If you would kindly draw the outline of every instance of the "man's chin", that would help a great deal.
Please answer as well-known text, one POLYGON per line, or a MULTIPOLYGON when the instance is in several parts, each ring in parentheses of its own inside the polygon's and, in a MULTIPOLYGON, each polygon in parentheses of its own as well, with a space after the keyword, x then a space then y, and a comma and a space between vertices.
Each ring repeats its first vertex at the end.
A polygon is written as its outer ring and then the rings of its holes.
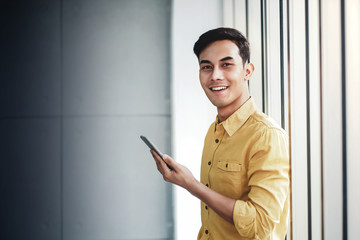
POLYGON ((226 106, 227 104, 224 102, 216 101, 212 101, 212 103, 215 107, 220 108, 222 108, 226 106))
POLYGON ((227 106, 228 104, 229 106, 229 101, 227 101, 227 98, 219 98, 221 97, 215 98, 209 98, 208 96, 208 98, 213 105, 218 108, 222 108, 227 106))

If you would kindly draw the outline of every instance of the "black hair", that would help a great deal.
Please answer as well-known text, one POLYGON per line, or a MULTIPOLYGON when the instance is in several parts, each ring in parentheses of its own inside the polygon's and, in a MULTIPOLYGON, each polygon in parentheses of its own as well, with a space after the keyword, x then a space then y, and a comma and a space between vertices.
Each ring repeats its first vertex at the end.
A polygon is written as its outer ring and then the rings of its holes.
POLYGON ((221 27, 223 28, 218 28, 210 30, 202 34, 199 38, 194 45, 193 50, 198 59, 201 52, 210 44, 216 41, 225 40, 229 40, 235 43, 239 49, 239 54, 242 59, 244 65, 250 58, 250 49, 248 40, 247 40, 241 32, 235 29, 231 28, 225 28, 221 27))

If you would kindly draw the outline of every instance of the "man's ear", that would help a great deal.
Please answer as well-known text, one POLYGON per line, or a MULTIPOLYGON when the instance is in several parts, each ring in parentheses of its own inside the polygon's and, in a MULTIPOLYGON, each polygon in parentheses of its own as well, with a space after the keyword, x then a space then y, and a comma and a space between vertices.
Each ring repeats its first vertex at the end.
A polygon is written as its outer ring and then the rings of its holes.
POLYGON ((244 67, 245 76, 245 80, 249 80, 251 77, 255 69, 253 64, 251 63, 246 63, 244 67))

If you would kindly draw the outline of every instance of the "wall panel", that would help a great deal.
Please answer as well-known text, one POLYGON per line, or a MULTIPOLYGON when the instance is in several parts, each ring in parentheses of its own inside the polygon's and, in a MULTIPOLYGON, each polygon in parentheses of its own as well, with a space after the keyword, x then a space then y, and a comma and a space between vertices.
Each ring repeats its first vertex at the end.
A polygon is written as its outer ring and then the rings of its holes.
POLYGON ((168 194, 171 186, 163 181, 161 175, 157 172, 155 163, 139 136, 144 135, 152 139, 162 151, 169 152, 170 122, 168 117, 138 117, 93 117, 65 118, 64 123, 64 219, 64 238, 69 240, 80 239, 169 239, 173 231, 171 195, 168 194))
POLYGON ((61 239, 61 195, 60 188, 61 184, 60 167, 60 124, 57 118, 41 119, 33 118, 35 119, 16 119, 0 120, 0 214, 0 239, 10 239, 19 240, 24 239, 35 240, 61 239))
POLYGON ((300 1, 296 0, 289 3, 290 13, 289 19, 290 35, 290 62, 290 73, 289 71, 290 79, 289 83, 290 99, 290 129, 291 151, 291 167, 292 203, 292 239, 297 240, 307 239, 308 225, 308 210, 307 163, 307 127, 306 90, 307 92, 306 83, 306 43, 305 20, 305 1, 300 1))
POLYGON ((316 0, 312 1, 308 1, 308 61, 309 72, 308 87, 308 96, 309 105, 308 103, 309 125, 308 132, 310 165, 308 166, 310 171, 310 192, 311 196, 310 200, 311 208, 309 221, 311 221, 311 235, 312 239, 322 239, 322 167, 321 144, 321 102, 320 59, 320 30, 319 1, 316 0))
POLYGON ((63 88, 63 178, 64 238, 69 240, 82 239, 173 239, 172 190, 159 175, 147 148, 139 138, 142 133, 154 141, 164 152, 171 154, 170 142, 171 138, 170 89, 170 16, 171 2, 164 0, 140 1, 77 1, 63 0, 63 68, 64 73, 63 88))
POLYGON ((280 126, 282 122, 282 109, 281 107, 282 103, 281 99, 282 95, 281 88, 281 73, 280 58, 281 54, 280 43, 280 10, 279 1, 268 1, 267 5, 266 14, 266 26, 268 35, 266 44, 268 45, 267 50, 266 58, 267 82, 267 105, 268 115, 272 117, 280 126))
POLYGON ((56 0, 39 0, 35 1, 2 1, 0 11, 0 26, 2 30, 0 40, 1 51, 0 58, 0 76, 1 80, 0 95, 0 117, 39 116, 51 116, 60 114, 60 33, 59 29, 60 23, 60 2, 56 0))
POLYGON ((170 95, 169 91, 170 85, 170 69, 166 67, 170 60, 170 56, 167 51, 170 47, 170 2, 165 0, 140 1, 79 1, 64 0, 63 9, 64 81, 63 86, 64 114, 69 115, 88 114, 86 115, 101 114, 105 115, 114 114, 122 115, 127 114, 168 114, 170 110, 170 95))
POLYGON ((322 92, 323 146, 323 159, 324 215, 324 239, 342 239, 343 235, 342 222, 342 211, 343 203, 342 198, 343 194, 342 181, 343 159, 342 152, 343 141, 342 136, 342 97, 341 88, 342 78, 341 71, 342 67, 341 42, 341 21, 340 0, 321 1, 321 20, 322 34, 321 38, 322 50, 322 92))
POLYGON ((233 5, 234 11, 234 28, 238 29, 239 31, 243 33, 246 38, 247 34, 247 0, 234 0, 234 7, 233 5))

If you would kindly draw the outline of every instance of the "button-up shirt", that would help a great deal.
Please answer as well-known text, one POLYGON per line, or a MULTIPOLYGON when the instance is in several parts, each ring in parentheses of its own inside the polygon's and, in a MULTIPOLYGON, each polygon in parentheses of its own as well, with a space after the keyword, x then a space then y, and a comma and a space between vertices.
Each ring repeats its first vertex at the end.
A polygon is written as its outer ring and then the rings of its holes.
POLYGON ((201 212, 202 226, 199 232, 198 239, 228 240, 251 239, 278 239, 284 240, 287 231, 289 207, 289 163, 288 140, 287 134, 270 118, 257 109, 254 102, 252 97, 223 122, 218 123, 218 118, 210 127, 206 136, 204 145, 201 168, 201 183, 223 195, 236 200, 233 212, 233 224, 225 220, 204 203, 201 201, 201 212))

